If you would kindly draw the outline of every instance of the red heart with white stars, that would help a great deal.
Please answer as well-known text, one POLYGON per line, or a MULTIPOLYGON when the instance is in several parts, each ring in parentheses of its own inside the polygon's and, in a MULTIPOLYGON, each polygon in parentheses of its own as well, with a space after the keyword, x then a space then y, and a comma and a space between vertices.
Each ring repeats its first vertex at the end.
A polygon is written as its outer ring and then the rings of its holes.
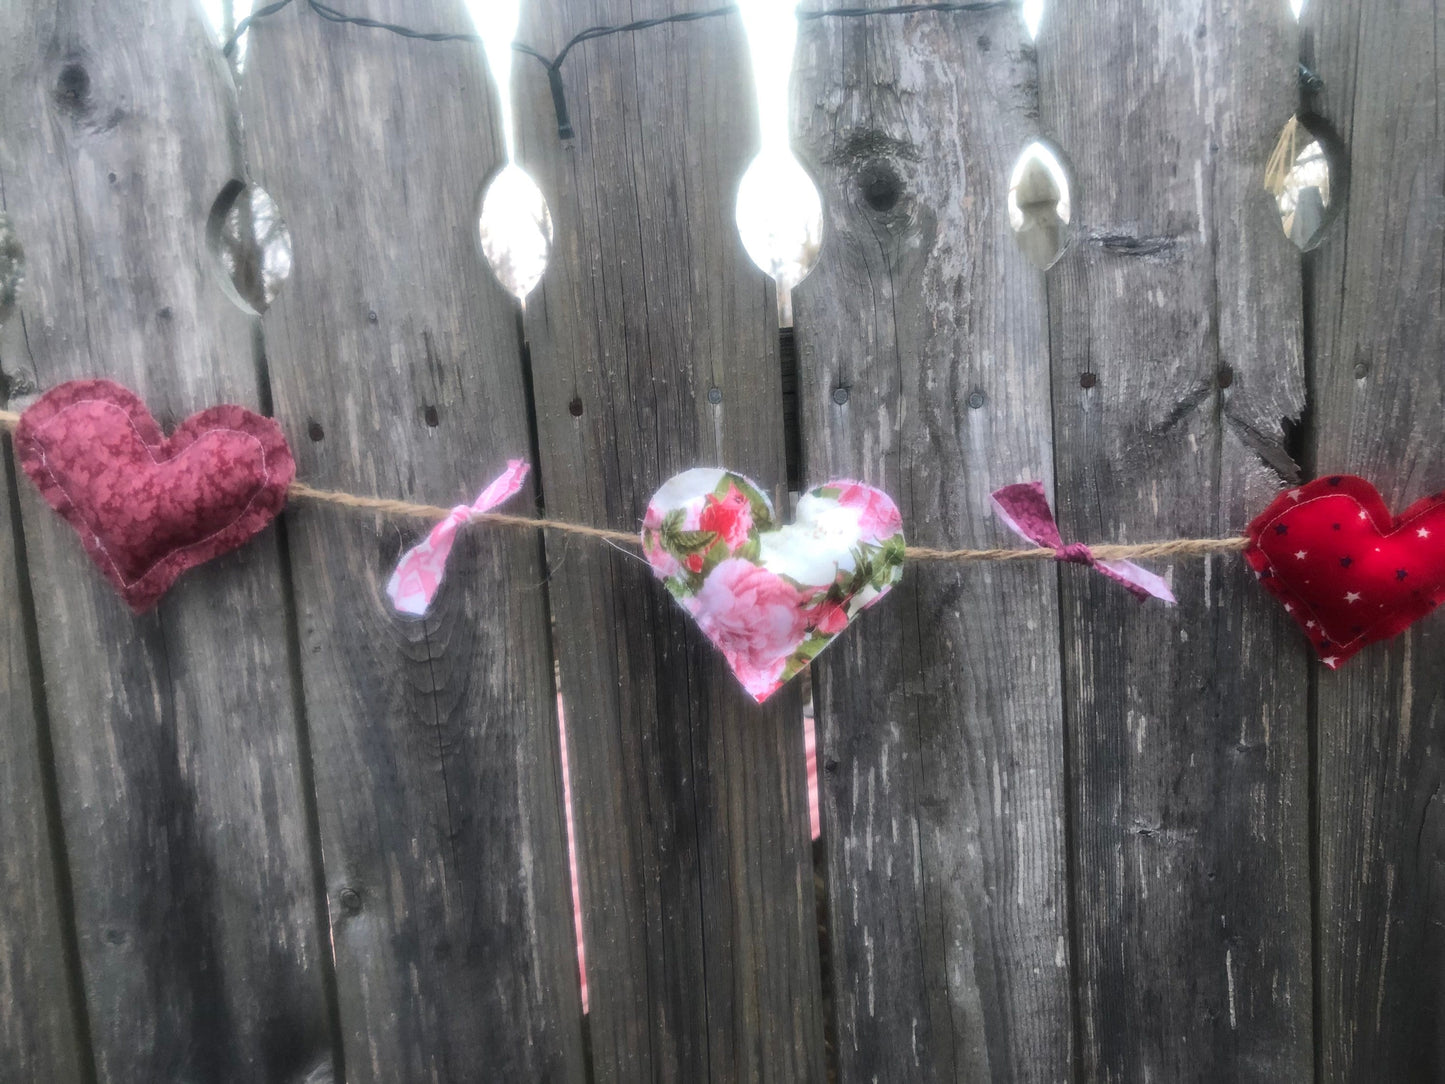
POLYGON ((1326 666, 1336 669, 1366 645, 1393 637, 1445 601, 1445 492, 1422 499, 1394 518, 1373 485, 1359 477, 1334 474, 1281 494, 1249 527, 1245 556, 1264 587, 1279 599, 1308 636, 1326 666))

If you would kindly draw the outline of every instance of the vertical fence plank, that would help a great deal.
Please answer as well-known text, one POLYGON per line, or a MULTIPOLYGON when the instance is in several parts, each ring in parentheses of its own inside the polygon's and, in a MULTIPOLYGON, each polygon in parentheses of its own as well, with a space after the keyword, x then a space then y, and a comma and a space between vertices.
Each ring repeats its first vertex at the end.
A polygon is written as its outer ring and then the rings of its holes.
MULTIPOLYGON (((819 1080, 822 1056, 814 898, 798 691, 789 687, 759 709, 636 555, 549 536, 550 587, 566 709, 581 868, 595 1074, 599 1081, 819 1080)), ((525 157, 551 201, 559 236, 549 271, 527 305, 545 493, 549 514, 617 528, 637 528, 654 489, 675 472, 697 465, 721 465, 750 474, 785 509, 784 439, 774 296, 743 251, 732 221, 734 194, 754 139, 749 74, 737 19, 727 18, 603 39, 575 49, 564 71, 576 140, 562 145, 540 68, 523 68, 528 116, 525 157)), ((521 37, 547 51, 584 27, 672 13, 668 0, 537 1, 521 37)))
MULTIPOLYGON (((22 502, 88 1011, 99 1075, 106 1080, 295 1080, 332 1061, 317 905, 297 754, 298 731, 275 534, 184 578, 153 614, 134 618, 86 560, 74 535, 25 483, 22 502)), ((10 389, 21 398, 77 376, 111 376, 137 389, 166 426, 217 400, 260 404, 249 322, 220 295, 205 254, 204 229, 211 202, 231 173, 232 91, 228 72, 192 2, 11 6, 0 55, 0 185, 29 257, 19 354, 2 359, 10 389)))
MULTIPOLYGON (((1193 7, 1124 0, 1104 6, 1050 5, 1039 45, 1042 120, 1076 168, 1075 246, 1049 277, 1058 494, 1064 536, 1105 542, 1237 533, 1291 472, 1281 424, 1303 409, 1298 264, 1263 185, 1263 166, 1295 100, 1295 40, 1287 4, 1213 2, 1193 7)), ((1178 610, 1143 606, 1100 576, 1064 577, 1063 626, 1077 897, 1082 1070, 1088 1079, 1310 1079, 1311 1027, 1305 654, 1292 626, 1233 556, 1173 565, 1178 610)))
MULTIPOLYGON (((1057 1080, 1069 1076, 1071 1052, 1063 756, 1056 573, 1050 565, 916 565, 892 598, 867 613, 815 666, 839 1061, 842 1081, 1057 1080)), ((1005 202, 1010 168, 1034 134, 1034 67, 1016 11, 807 21, 795 83, 802 150, 816 163, 828 210, 820 264, 795 292, 804 464, 809 485, 834 477, 863 478, 897 496, 912 543, 996 546, 1008 541, 988 502, 997 486, 1052 474, 1047 314, 1043 276, 1024 260, 1010 233, 1005 202)))
MULTIPOLYGON (((348 1077, 357 1081, 582 1079, 581 1017, 565 853, 554 689, 538 538, 523 531, 467 530, 453 552, 448 582, 425 620, 393 613, 383 590, 397 557, 429 525, 378 520, 327 507, 303 506, 290 519, 306 691, 348 1077)), ((477 194, 500 152, 492 97, 478 47, 408 41, 383 32, 329 24, 299 4, 254 29, 242 102, 256 179, 273 195, 291 227, 295 252, 294 278, 263 321, 277 410, 296 449, 300 474, 319 486, 446 504, 467 500, 512 456, 527 454, 529 435, 515 308, 482 263, 476 236, 477 194)), ((461 2, 396 3, 372 4, 371 17, 445 29, 468 26, 461 2)))
MULTIPOLYGON (((67 966, 63 909, 42 774, 42 747, 35 695, 39 674, 33 673, 21 594, 16 545, 20 525, 13 515, 9 447, 0 451, 0 619, 0 1079, 59 1084, 83 1079, 84 1037, 79 1033, 67 966)), ((8 355, 22 339, 17 323, 0 338, 0 372, 6 369, 8 355)))
MULTIPOLYGON (((1440 140, 1439 113, 1445 91, 1437 52, 1445 17, 1437 5, 1421 0, 1389 6, 1334 0, 1307 8, 1306 59, 1325 81, 1317 106, 1342 135, 1350 157, 1348 202, 1323 247, 1310 257, 1315 464, 1320 472, 1353 472, 1372 480, 1394 511, 1445 487, 1441 356, 1445 341, 1440 287, 1445 274, 1445 147, 1440 140)), ((1441 652, 1445 631, 1438 613, 1389 645, 1367 649, 1338 672, 1318 671, 1319 1006, 1324 1080, 1435 1080, 1445 1073, 1445 819, 1441 652)))

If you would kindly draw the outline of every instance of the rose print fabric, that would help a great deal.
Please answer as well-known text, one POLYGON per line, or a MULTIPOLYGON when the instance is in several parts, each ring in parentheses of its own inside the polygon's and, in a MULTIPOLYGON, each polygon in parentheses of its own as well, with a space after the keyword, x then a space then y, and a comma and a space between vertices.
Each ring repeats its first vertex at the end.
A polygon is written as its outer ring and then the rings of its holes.
POLYGON ((529 469, 525 460, 510 460, 506 470, 486 487, 473 504, 455 506, 446 518, 437 524, 424 540, 403 554, 385 589, 396 610, 414 616, 424 615, 432 602, 444 576, 446 563, 453 546, 457 531, 478 515, 487 512, 520 491, 529 469))
POLYGON ((860 613, 886 594, 901 578, 905 547, 901 517, 893 501, 881 491, 854 481, 832 481, 809 491, 800 499, 794 524, 779 526, 771 503, 755 483, 738 473, 699 467, 675 476, 661 487, 650 502, 642 530, 643 549, 654 572, 720 651, 747 691, 760 703, 803 669, 860 613))

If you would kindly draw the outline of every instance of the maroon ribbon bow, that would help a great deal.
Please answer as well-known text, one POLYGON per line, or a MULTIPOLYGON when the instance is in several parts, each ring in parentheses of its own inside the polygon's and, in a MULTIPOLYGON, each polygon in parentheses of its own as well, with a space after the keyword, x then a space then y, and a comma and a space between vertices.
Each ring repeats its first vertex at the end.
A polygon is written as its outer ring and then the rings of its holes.
POLYGON ((1022 537, 1036 544, 1055 550, 1055 560, 1088 566, 1121 584, 1142 601, 1152 597, 1173 605, 1176 600, 1167 582, 1155 574, 1129 561, 1098 560, 1088 545, 1080 543, 1064 544, 1041 481, 1033 481, 1004 487, 992 493, 992 501, 998 514, 1009 527, 1022 537))

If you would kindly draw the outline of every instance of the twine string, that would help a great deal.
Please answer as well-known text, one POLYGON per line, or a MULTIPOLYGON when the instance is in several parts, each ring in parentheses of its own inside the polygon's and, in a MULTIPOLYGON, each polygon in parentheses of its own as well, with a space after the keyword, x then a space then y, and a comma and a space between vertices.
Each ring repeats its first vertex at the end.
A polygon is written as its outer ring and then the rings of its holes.
MULTIPOLYGON (((287 491, 290 500, 335 506, 376 515, 436 522, 445 519, 452 510, 446 507, 317 488, 294 480, 287 491)), ((1137 544, 1104 544, 1088 547, 1096 559, 1105 561, 1177 557, 1194 557, 1241 551, 1249 544, 1245 537, 1164 540, 1137 544)), ((543 529, 594 539, 639 549, 641 540, 636 532, 609 529, 553 518, 490 512, 472 515, 472 521, 523 529, 543 529)), ((948 549, 909 545, 904 552, 909 561, 974 562, 983 561, 1056 560, 1059 552, 1047 547, 1033 548, 948 549)), ((0 428, 13 432, 20 420, 20 414, 0 409, 0 428)))

